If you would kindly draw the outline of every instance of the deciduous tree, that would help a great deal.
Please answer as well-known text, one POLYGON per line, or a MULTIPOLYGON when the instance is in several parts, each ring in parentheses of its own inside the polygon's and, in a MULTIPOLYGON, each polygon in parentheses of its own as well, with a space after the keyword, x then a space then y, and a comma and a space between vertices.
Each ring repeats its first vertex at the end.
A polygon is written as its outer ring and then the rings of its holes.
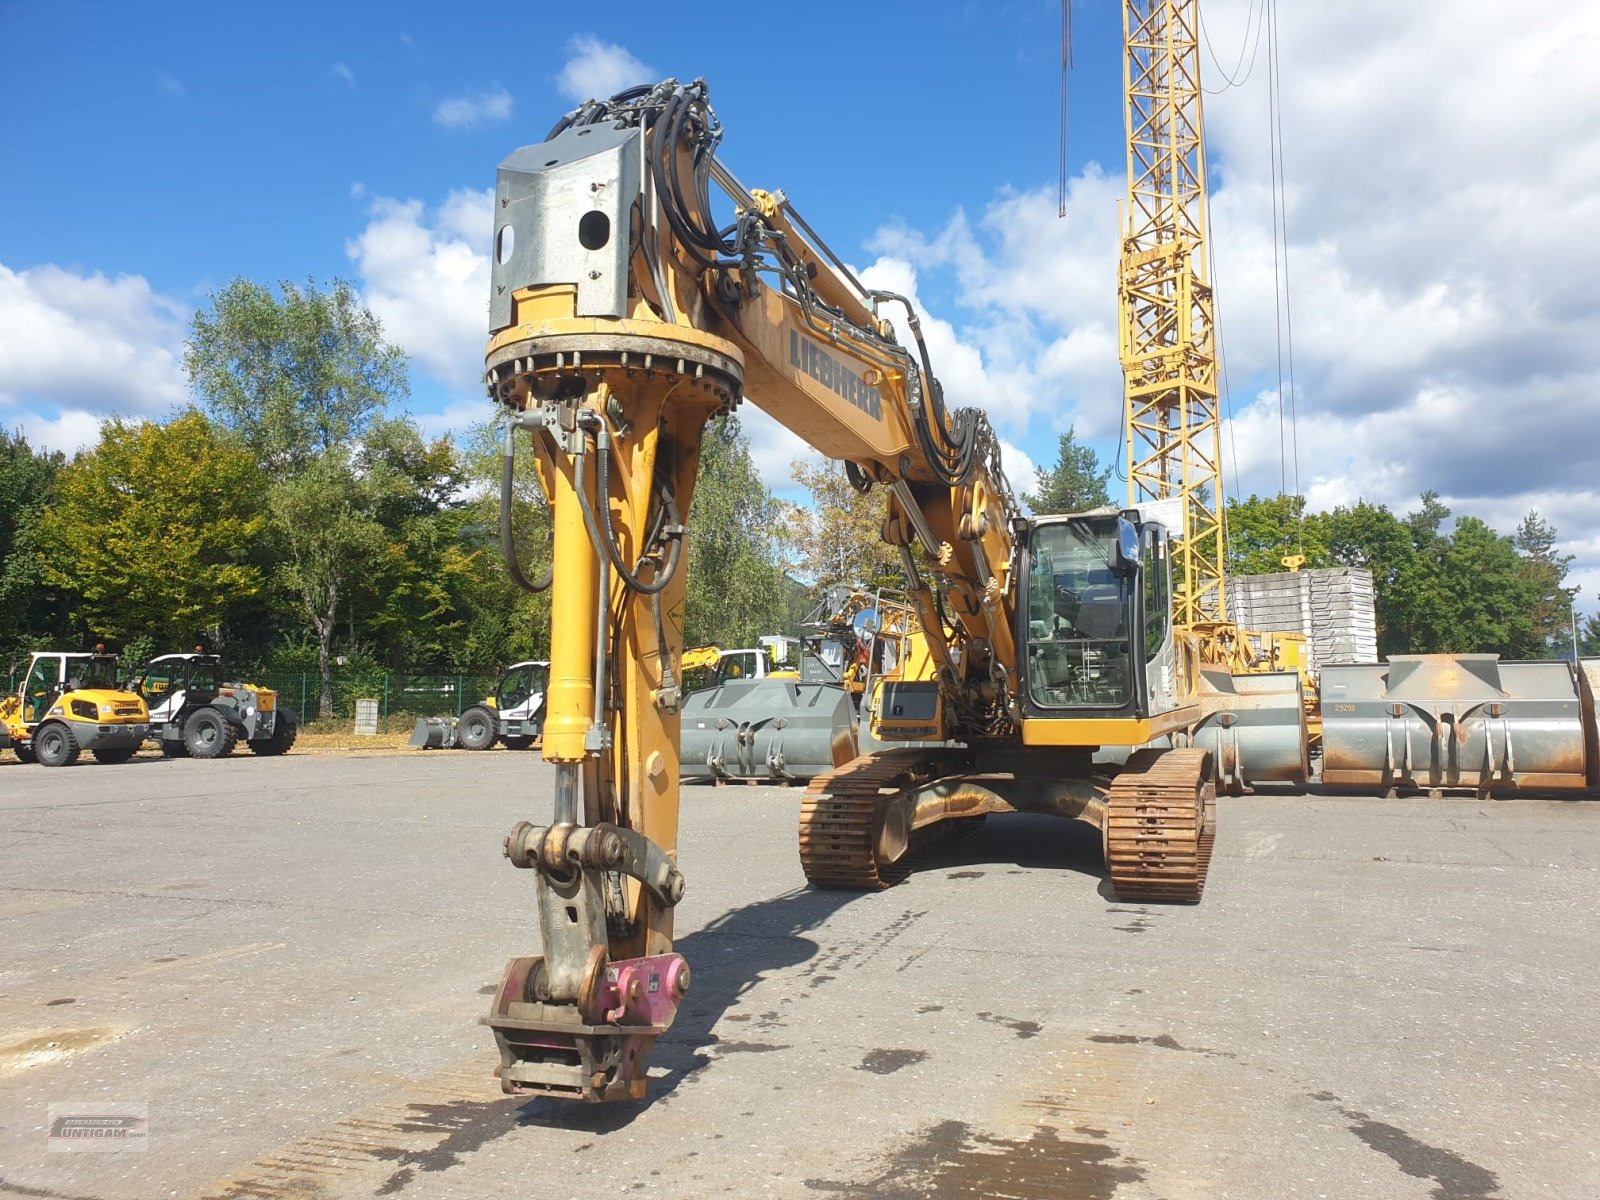
POLYGON ((408 395, 404 353, 384 340, 381 326, 346 282, 335 280, 327 290, 284 282, 277 295, 254 281, 234 279, 194 315, 184 361, 191 388, 208 409, 248 447, 275 481, 269 512, 288 552, 282 578, 316 634, 322 680, 321 715, 332 715, 331 653, 339 608, 357 574, 371 569, 385 547, 385 528, 377 513, 395 502, 371 456, 389 436, 382 421, 390 404, 408 395))
POLYGON ((168 423, 105 421, 97 445, 62 469, 56 481, 56 496, 39 521, 45 580, 74 594, 74 616, 93 633, 118 639, 146 633, 168 644, 186 644, 203 631, 215 630, 225 616, 262 592, 263 573, 253 560, 265 523, 265 481, 251 455, 227 440, 200 412, 192 409, 168 423))
POLYGON ((798 572, 809 581, 816 592, 835 583, 864 584, 873 587, 904 587, 903 571, 897 550, 882 541, 881 528, 886 515, 884 490, 876 487, 864 494, 852 487, 841 462, 797 460, 792 465, 793 478, 812 493, 810 507, 790 506, 787 519, 789 543, 796 558, 798 572))
POLYGON ((42 548, 38 534, 38 519, 52 500, 57 474, 65 463, 63 454, 34 449, 20 432, 0 432, 0 649, 10 652, 27 648, 34 639, 59 637, 67 633, 67 598, 44 580, 42 548))
POLYGON ((384 340, 379 320, 363 306, 350 284, 336 279, 325 292, 309 281, 304 287, 283 281, 277 294, 256 282, 236 277, 194 314, 183 360, 190 387, 212 417, 238 434, 275 478, 294 474, 322 454, 360 439, 391 404, 409 395, 404 352, 384 340))

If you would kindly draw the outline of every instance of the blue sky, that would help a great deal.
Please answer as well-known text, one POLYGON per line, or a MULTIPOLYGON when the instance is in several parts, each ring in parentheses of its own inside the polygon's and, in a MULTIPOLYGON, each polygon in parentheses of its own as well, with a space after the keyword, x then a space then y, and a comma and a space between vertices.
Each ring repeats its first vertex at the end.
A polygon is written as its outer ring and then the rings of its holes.
MULTIPOLYGON (((180 343, 191 309, 227 279, 351 278, 413 361, 413 410, 429 432, 451 432, 487 413, 476 389, 494 166, 515 146, 539 139, 586 81, 704 75, 727 130, 722 157, 748 185, 784 187, 808 220, 874 283, 915 294, 927 311, 936 367, 954 401, 986 406, 1003 438, 1014 483, 1053 457, 1056 432, 1072 423, 1110 460, 1119 458, 1120 386, 1115 347, 1116 207, 1123 176, 1119 3, 1075 0, 1068 218, 1056 218, 1059 3, 1049 0, 992 4, 560 5, 0 3, 0 421, 68 450, 91 442, 104 413, 159 416, 183 400, 180 343)), ((1600 90, 1588 83, 1600 40, 1600 11, 1582 5, 1528 23, 1493 0, 1399 6, 1380 0, 1285 8, 1280 17, 1289 258, 1292 262, 1299 452, 1280 456, 1266 69, 1252 47, 1266 0, 1203 0, 1217 284, 1231 388, 1222 454, 1230 491, 1272 492, 1297 474, 1314 508, 1370 498, 1406 510, 1426 487, 1505 530, 1532 506, 1554 520, 1578 561, 1587 609, 1600 581, 1600 438, 1562 436, 1592 426, 1600 383, 1600 299, 1590 287, 1600 256, 1587 232, 1600 216, 1600 90)), ((763 474, 782 491, 798 444, 753 412, 746 421, 763 474)))
MULTIPOLYGON (((725 154, 742 176, 788 185, 815 224, 855 251, 877 227, 896 218, 918 227, 941 223, 960 204, 981 207, 998 187, 1046 184, 1056 171, 1057 6, 1048 1, 1010 5, 811 5, 784 13, 781 39, 763 39, 758 26, 772 18, 741 9, 751 33, 740 36, 733 16, 664 21, 658 4, 484 6, 472 20, 455 6, 387 4, 166 5, 11 3, 0 6, 0 102, 11 116, 0 130, 8 176, 28 183, 0 193, 0 256, 14 267, 53 262, 144 276, 168 294, 188 293, 234 273, 264 278, 349 273, 344 244, 364 223, 365 203, 350 192, 438 201, 453 189, 488 185, 500 157, 520 143, 537 140, 570 103, 557 84, 575 38, 594 36, 615 42, 664 75, 706 76, 728 131, 725 154), (510 117, 450 128, 434 120, 440 103, 498 89, 513 98, 510 117)), ((1114 6, 1080 1, 1079 36, 1085 45, 1075 157, 1121 154, 1114 6)))

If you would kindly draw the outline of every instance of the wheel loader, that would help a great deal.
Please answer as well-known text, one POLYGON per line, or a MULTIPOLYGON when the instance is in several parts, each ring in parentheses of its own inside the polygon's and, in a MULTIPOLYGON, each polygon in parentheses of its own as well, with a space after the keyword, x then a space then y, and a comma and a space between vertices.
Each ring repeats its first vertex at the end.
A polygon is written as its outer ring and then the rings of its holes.
POLYGON ((45 651, 34 653, 19 691, 0 697, 0 727, 5 735, 0 745, 8 745, 20 760, 55 767, 75 764, 86 749, 100 763, 123 763, 132 757, 149 732, 149 715, 142 698, 118 687, 116 658, 99 648, 93 653, 45 651))
POLYGON ((486 750, 501 742, 510 750, 528 750, 537 745, 542 735, 545 691, 549 662, 541 660, 528 660, 511 665, 502 672, 495 694, 468 708, 458 717, 419 717, 409 744, 412 748, 486 750))

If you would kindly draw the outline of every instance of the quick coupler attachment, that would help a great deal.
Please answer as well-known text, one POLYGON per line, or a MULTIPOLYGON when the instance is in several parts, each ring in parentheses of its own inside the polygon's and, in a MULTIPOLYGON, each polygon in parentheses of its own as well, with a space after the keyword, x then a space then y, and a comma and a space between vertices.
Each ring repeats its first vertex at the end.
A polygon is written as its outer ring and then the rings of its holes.
POLYGON ((670 954, 608 962, 601 946, 592 949, 576 1005, 549 1001, 543 957, 521 957, 510 960, 485 1023, 493 1029, 502 1062, 498 1072, 504 1093, 595 1102, 644 1098, 647 1089, 646 1058, 657 1037, 669 1028, 690 985, 690 967, 680 955, 670 954))

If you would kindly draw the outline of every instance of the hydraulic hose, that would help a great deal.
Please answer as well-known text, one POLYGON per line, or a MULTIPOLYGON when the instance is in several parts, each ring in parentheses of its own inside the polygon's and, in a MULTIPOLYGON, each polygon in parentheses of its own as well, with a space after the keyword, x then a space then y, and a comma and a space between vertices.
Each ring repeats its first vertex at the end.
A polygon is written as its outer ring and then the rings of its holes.
POLYGON ((500 496, 500 530, 502 554, 512 580, 522 589, 531 593, 543 592, 551 586, 553 579, 553 562, 547 565, 539 583, 532 583, 523 572, 517 552, 513 526, 512 504, 514 481, 515 455, 514 426, 508 422, 505 433, 500 496))
MULTIPOLYGON (((628 569, 617 548, 607 498, 609 494, 609 446, 602 431, 597 431, 596 453, 599 460, 597 488, 602 515, 598 522, 585 491, 587 453, 576 454, 574 461, 574 486, 587 530, 597 552, 607 555, 613 568, 631 589, 652 596, 664 590, 675 575, 681 560, 682 550, 682 536, 670 536, 667 560, 655 579, 648 583, 641 581, 628 569)), ((668 526, 680 525, 678 510, 669 490, 663 488, 660 493, 668 526)))

